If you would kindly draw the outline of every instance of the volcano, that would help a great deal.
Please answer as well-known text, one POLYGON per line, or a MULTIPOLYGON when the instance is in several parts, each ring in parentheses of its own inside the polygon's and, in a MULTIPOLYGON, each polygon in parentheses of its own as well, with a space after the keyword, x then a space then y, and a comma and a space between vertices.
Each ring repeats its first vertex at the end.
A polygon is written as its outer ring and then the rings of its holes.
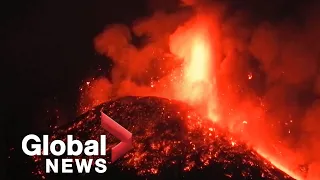
MULTIPOLYGON (((118 143, 118 140, 102 128, 100 117, 101 111, 103 112, 127 129, 133 134, 133 149, 114 163, 109 163, 107 173, 103 174, 75 174, 69 175, 45 174, 45 158, 58 158, 54 157, 35 156, 29 159, 28 163, 32 170, 35 177, 50 179, 70 179, 73 175, 78 179, 86 179, 94 177, 94 179, 113 179, 117 178, 148 179, 235 179, 239 180, 246 179, 293 179, 286 174, 275 167, 271 163, 245 144, 238 140, 229 133, 220 128, 210 120, 202 117, 194 110, 186 104, 181 102, 157 97, 130 97, 121 98, 107 102, 98 106, 77 118, 76 120, 65 126, 56 128, 50 134, 51 141, 55 139, 66 139, 67 134, 72 134, 76 139, 83 140, 93 139, 98 140, 102 134, 107 134, 107 152, 109 152, 114 145, 118 143)), ((110 156, 107 157, 107 161, 110 162, 110 156)))

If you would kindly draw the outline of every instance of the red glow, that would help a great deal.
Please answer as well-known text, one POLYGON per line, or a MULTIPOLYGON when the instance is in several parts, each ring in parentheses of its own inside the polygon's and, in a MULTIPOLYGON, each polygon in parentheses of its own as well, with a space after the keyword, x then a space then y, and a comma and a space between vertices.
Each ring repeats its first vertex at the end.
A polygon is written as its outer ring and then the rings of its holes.
MULTIPOLYGON (((138 86, 130 82, 126 79, 116 85, 118 96, 129 95, 152 95, 180 100, 185 102, 196 108, 203 115, 208 117, 222 127, 226 127, 235 134, 239 134, 240 138, 248 142, 260 154, 270 161, 275 166, 291 176, 299 180, 304 178, 303 174, 297 167, 297 163, 292 163, 292 158, 284 158, 278 155, 282 152, 295 156, 295 153, 288 148, 281 147, 282 150, 271 150, 267 147, 280 147, 277 143, 277 139, 273 139, 274 134, 268 132, 266 122, 260 122, 261 119, 247 118, 245 114, 251 114, 254 118, 257 114, 261 114, 259 107, 247 106, 244 108, 238 108, 231 117, 227 117, 219 118, 225 114, 218 110, 232 107, 222 107, 221 101, 228 101, 222 105, 225 106, 231 104, 235 95, 228 96, 229 89, 220 87, 217 83, 218 77, 216 70, 217 58, 219 54, 218 45, 215 41, 216 36, 214 26, 206 15, 201 14, 193 18, 170 35, 169 42, 170 50, 174 57, 170 56, 172 65, 176 63, 178 58, 183 60, 181 67, 172 66, 171 73, 159 80, 151 82, 150 86, 138 86), (227 97, 220 97, 220 94, 228 94, 227 97), (267 144, 261 147, 261 143, 267 144), (268 135, 268 138, 263 137, 268 135)), ((111 86, 108 81, 104 83, 100 79, 100 84, 87 82, 86 85, 92 87, 90 92, 89 101, 95 102, 91 107, 107 100, 109 96, 101 96, 98 94, 107 92, 111 95, 111 86)), ((141 69, 140 64, 132 63, 129 68, 141 69)), ((254 77, 250 71, 245 78, 251 81, 254 77)), ((237 143, 231 140, 233 146, 237 143)), ((222 82, 227 85, 230 82, 222 82)), ((156 173, 156 170, 150 170, 156 173)), ((151 53, 147 53, 149 57, 151 53)), ((146 74, 150 71, 145 71, 146 74)))
MULTIPOLYGON (((221 122, 217 121, 218 117, 220 116, 216 109, 217 105, 217 100, 216 96, 217 88, 215 83, 216 75, 214 71, 215 58, 214 43, 210 37, 210 25, 204 16, 197 16, 195 19, 185 26, 175 32, 172 37, 170 43, 172 52, 176 55, 184 59, 182 82, 179 86, 180 91, 176 92, 176 99, 182 100, 189 103, 189 104, 198 106, 202 109, 206 109, 206 115, 214 121, 216 121, 221 125, 225 125, 226 122, 221 122)), ((267 159, 272 162, 272 164, 297 180, 303 179, 301 175, 290 168, 287 168, 291 165, 284 162, 276 156, 271 155, 268 150, 257 145, 261 143, 256 144, 255 140, 249 138, 249 140, 257 151, 259 153, 267 159)), ((253 76, 250 72, 247 79, 251 80, 253 76)), ((247 121, 243 120, 243 124, 247 124, 247 121)), ((234 125, 227 124, 229 127, 234 125)))
POLYGON ((216 95, 217 89, 215 85, 216 79, 214 69, 215 52, 214 51, 214 43, 211 41, 210 26, 206 21, 205 16, 199 15, 184 26, 177 29, 175 33, 170 36, 170 47, 173 54, 185 60, 182 67, 182 76, 179 83, 175 84, 176 88, 174 98, 187 102, 192 105, 200 109, 198 110, 204 112, 213 120, 217 120, 217 114, 215 113, 216 103, 216 95))

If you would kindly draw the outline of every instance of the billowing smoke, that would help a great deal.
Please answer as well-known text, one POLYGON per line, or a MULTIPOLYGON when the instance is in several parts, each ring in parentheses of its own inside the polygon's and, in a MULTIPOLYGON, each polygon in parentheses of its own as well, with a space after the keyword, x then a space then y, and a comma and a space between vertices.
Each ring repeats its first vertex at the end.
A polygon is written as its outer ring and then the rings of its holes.
MULTIPOLYGON (((111 74, 111 82, 106 78, 99 78, 98 88, 91 85, 84 89, 84 96, 82 101, 93 101, 92 96, 99 96, 104 98, 97 101, 102 102, 114 97, 130 95, 138 95, 142 96, 153 95, 165 95, 167 91, 169 92, 168 88, 166 84, 161 84, 160 79, 168 75, 173 69, 179 65, 179 60, 169 53, 169 36, 173 33, 177 26, 187 20, 191 14, 190 10, 184 10, 178 13, 169 14, 162 12, 156 12, 150 17, 137 20, 132 27, 122 24, 116 24, 108 26, 104 31, 95 38, 94 43, 96 51, 112 59, 114 63, 111 74), (107 91, 109 92, 108 96, 96 95, 91 95, 93 90, 96 93, 107 91), (100 88, 109 88, 109 90, 103 90, 100 88), (108 85, 112 83, 112 87, 108 85), (93 89, 100 89, 98 91, 93 89)), ((85 105, 89 105, 90 104, 81 102, 85 105)))
MULTIPOLYGON (((258 118, 254 121, 249 121, 248 126, 253 123, 247 130, 249 137, 253 135, 257 138, 256 142, 260 139, 261 143, 272 142, 266 145, 272 147, 274 143, 282 144, 274 148, 280 153, 279 157, 301 169, 308 168, 308 179, 319 179, 319 149, 320 132, 318 128, 320 123, 318 119, 319 107, 319 80, 320 30, 318 4, 309 4, 296 9, 296 14, 280 19, 272 19, 258 18, 246 11, 236 11, 224 21, 222 29, 223 48, 225 56, 221 64, 222 79, 231 90, 226 97, 235 104, 234 108, 242 112, 249 112, 245 117, 250 118, 258 118), (285 148, 289 147, 290 152, 285 148)), ((268 7, 269 3, 264 5, 268 7)))
POLYGON ((170 52, 169 39, 178 27, 187 28, 185 23, 196 14, 201 11, 214 21, 216 31, 212 32, 216 42, 214 52, 217 58, 215 63, 218 93, 227 127, 236 133, 243 133, 243 138, 251 143, 263 154, 274 152, 273 156, 284 161, 285 166, 292 170, 306 172, 309 179, 320 179, 320 163, 320 119, 320 102, 318 98, 320 94, 320 76, 319 72, 320 44, 320 15, 318 9, 319 5, 314 3, 295 5, 287 4, 282 1, 254 1, 240 3, 236 1, 214 3, 206 1, 186 0, 179 3, 175 12, 156 11, 152 16, 138 20, 131 26, 116 24, 106 27, 102 33, 98 35, 94 41, 97 52, 109 57, 114 61, 110 81, 103 78, 94 81, 87 87, 83 99, 86 105, 94 106, 111 98, 128 95, 153 95, 174 98, 172 82, 172 77, 183 61, 170 52), (296 9, 295 14, 286 13, 283 7, 296 9))

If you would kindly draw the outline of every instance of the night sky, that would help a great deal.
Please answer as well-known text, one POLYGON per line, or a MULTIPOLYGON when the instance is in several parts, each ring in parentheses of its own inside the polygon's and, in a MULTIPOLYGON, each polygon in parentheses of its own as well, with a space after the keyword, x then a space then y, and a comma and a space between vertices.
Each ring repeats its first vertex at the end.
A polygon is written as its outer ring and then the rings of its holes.
POLYGON ((16 109, 9 112, 10 116, 9 126, 10 134, 16 133, 23 134, 33 129, 41 129, 47 126, 47 122, 41 121, 39 119, 47 109, 54 108, 63 109, 67 113, 62 113, 70 118, 75 117, 76 110, 75 106, 79 99, 79 87, 84 79, 88 77, 103 75, 107 74, 111 61, 106 58, 96 54, 93 45, 93 39, 107 25, 114 22, 125 23, 129 23, 137 17, 147 13, 144 3, 125 1, 113 1, 112 4, 108 1, 98 0, 100 1, 37 1, 13 2, 4 7, 8 10, 5 23, 5 44, 7 48, 5 50, 6 58, 4 58, 5 64, 5 77, 6 87, 9 93, 5 95, 9 102, 9 109, 16 109), (102 74, 96 71, 100 66, 104 71, 102 74))
POLYGON ((5 21, 2 23, 4 39, 3 61, 4 87, 5 110, 4 127, 6 139, 6 151, 13 146, 20 146, 21 140, 27 134, 46 130, 52 122, 46 117, 51 117, 55 114, 54 110, 59 109, 58 113, 65 119, 74 119, 77 115, 77 107, 80 95, 79 88, 85 78, 107 75, 112 61, 95 53, 93 45, 94 37, 103 30, 106 25, 116 22, 123 23, 131 23, 135 18, 147 13, 145 5, 143 2, 117 0, 112 2, 100 0, 96 1, 9 1, 1 6, 5 15, 5 21), (100 67, 102 71, 97 71, 100 67))

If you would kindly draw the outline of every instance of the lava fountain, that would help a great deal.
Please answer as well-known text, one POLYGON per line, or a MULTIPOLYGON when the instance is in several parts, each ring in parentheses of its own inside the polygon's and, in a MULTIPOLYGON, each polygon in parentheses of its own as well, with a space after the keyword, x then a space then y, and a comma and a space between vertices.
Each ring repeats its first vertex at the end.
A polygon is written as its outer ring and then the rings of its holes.
MULTIPOLYGON (((186 102, 190 105, 196 108, 198 112, 220 125, 225 126, 228 122, 219 122, 220 116, 217 105, 218 103, 217 89, 218 89, 216 81, 217 77, 215 64, 217 64, 217 54, 215 45, 214 28, 210 23, 211 22, 206 15, 198 15, 185 25, 177 29, 170 39, 170 47, 173 54, 184 60, 181 73, 182 73, 181 82, 175 85, 177 87, 175 93, 175 98, 184 102, 186 102)), ((273 164, 296 179, 302 179, 300 175, 296 173, 285 165, 282 161, 272 156, 268 149, 262 149, 258 146, 254 148, 263 156, 271 160, 273 164)), ((255 142, 249 142, 254 146, 255 142)))
POLYGON ((193 106, 198 108, 198 111, 214 120, 217 120, 217 114, 215 113, 216 107, 216 79, 214 69, 215 58, 214 51, 214 46, 210 32, 211 28, 207 22, 205 17, 200 15, 185 25, 177 29, 170 39, 170 44, 171 52, 184 60, 181 72, 182 73, 181 82, 177 84, 175 98, 188 103, 193 106))

